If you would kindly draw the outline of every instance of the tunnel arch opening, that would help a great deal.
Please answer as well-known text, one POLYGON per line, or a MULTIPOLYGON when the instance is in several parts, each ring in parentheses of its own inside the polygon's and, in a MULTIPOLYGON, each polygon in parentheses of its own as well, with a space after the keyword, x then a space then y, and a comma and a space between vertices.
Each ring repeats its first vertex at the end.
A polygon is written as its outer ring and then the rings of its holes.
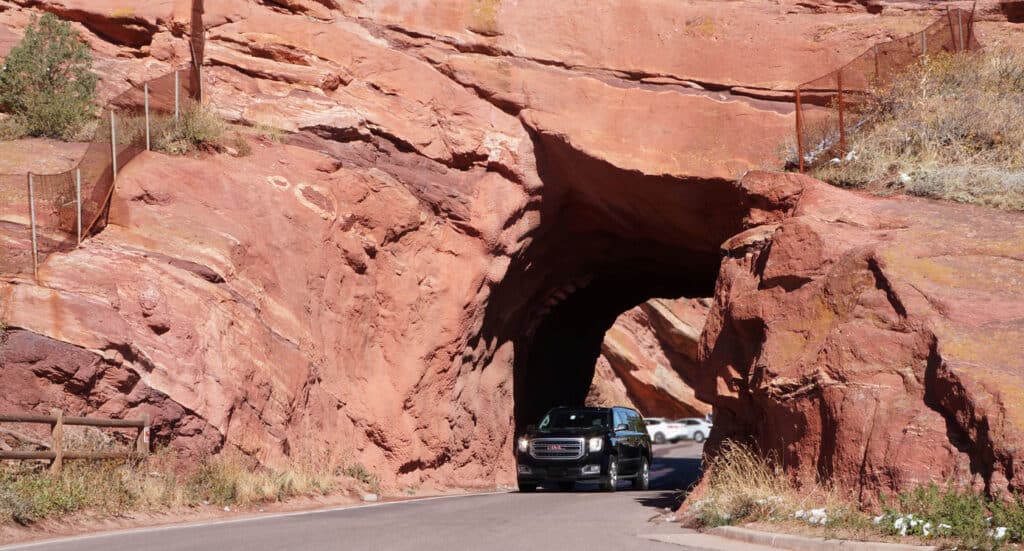
POLYGON ((514 344, 513 373, 513 415, 517 434, 540 419, 544 412, 557 405, 583 405, 590 389, 605 333, 622 313, 652 298, 700 298, 713 296, 721 261, 720 244, 741 231, 750 208, 742 189, 731 179, 653 175, 621 168, 573 148, 559 136, 533 134, 539 173, 544 184, 535 204, 541 218, 522 254, 514 258, 505 276, 491 294, 481 337, 514 344))
POLYGON ((569 293, 555 293, 565 296, 538 320, 534 320, 515 343, 514 384, 514 414, 516 426, 521 427, 534 423, 549 409, 556 406, 583 406, 588 397, 595 375, 595 369, 606 334, 621 314, 652 298, 674 299, 711 296, 715 280, 698 276, 682 267, 649 264, 638 269, 622 269, 637 264, 625 262, 618 266, 609 267, 588 275, 586 285, 569 293))

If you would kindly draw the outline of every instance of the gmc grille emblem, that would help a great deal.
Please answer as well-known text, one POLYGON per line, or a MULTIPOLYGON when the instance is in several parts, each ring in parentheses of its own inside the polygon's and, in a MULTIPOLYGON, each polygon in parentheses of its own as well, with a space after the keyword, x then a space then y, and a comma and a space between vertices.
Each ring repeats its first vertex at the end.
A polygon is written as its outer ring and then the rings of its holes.
POLYGON ((548 447, 551 450, 561 450, 564 448, 560 445, 552 445, 548 447))

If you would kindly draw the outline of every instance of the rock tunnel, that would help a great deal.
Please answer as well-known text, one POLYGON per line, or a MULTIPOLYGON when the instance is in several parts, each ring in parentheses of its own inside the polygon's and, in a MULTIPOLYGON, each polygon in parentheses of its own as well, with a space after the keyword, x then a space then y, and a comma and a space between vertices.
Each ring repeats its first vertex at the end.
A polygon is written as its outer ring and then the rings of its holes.
POLYGON ((499 339, 515 343, 514 378, 514 413, 517 430, 537 421, 546 409, 558 405, 583 405, 590 387, 604 335, 620 314, 651 298, 712 297, 718 275, 721 243, 740 231, 745 209, 739 187, 726 179, 693 179, 626 171, 581 153, 555 137, 534 136, 540 174, 545 184, 540 199, 541 222, 526 253, 515 260, 490 304, 485 331, 496 331, 499 339))

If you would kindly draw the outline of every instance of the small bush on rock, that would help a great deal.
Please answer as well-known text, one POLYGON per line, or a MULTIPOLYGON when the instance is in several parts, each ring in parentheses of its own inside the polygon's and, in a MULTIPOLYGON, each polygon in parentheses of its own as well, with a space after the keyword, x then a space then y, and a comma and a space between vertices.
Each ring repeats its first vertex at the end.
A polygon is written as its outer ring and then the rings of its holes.
POLYGON ((154 122, 152 132, 152 141, 153 149, 171 154, 179 155, 186 154, 199 149, 219 150, 222 146, 222 137, 224 133, 224 123, 216 114, 199 104, 193 103, 185 108, 176 122, 173 117, 163 117, 154 122))
POLYGON ((21 42, 12 49, 0 68, 0 105, 12 115, 12 120, 4 121, 2 133, 9 138, 18 133, 64 139, 73 139, 94 115, 93 101, 97 78, 91 71, 92 57, 90 50, 68 23, 51 14, 46 14, 41 17, 32 19, 21 42))

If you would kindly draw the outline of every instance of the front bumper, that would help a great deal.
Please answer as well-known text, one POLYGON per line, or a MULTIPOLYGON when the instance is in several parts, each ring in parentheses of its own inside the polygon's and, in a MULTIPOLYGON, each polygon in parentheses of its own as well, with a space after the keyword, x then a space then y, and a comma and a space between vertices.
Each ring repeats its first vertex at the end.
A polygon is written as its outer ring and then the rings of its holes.
POLYGON ((517 467, 518 479, 520 483, 539 484, 546 482, 597 481, 607 474, 608 464, 608 457, 599 452, 587 454, 576 460, 562 460, 540 459, 535 458, 526 453, 517 453, 517 467))

